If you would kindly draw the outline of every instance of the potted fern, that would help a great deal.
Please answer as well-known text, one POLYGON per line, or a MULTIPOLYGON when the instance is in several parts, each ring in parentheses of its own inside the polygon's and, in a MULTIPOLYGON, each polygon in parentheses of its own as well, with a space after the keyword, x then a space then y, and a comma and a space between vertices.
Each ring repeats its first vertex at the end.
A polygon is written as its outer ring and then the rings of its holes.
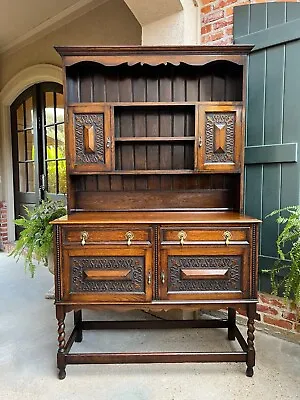
POLYGON ((276 241, 278 255, 280 259, 276 261, 272 269, 267 271, 271 273, 271 281, 273 292, 274 294, 278 294, 278 290, 282 288, 283 297, 284 297, 286 301, 293 300, 296 306, 300 306, 300 206, 290 206, 279 210, 275 210, 266 217, 278 216, 276 220, 283 228, 276 241), (279 282, 276 275, 281 271, 287 273, 279 282), (283 211, 288 216, 282 216, 283 211))
POLYGON ((66 210, 63 202, 49 199, 43 201, 37 206, 32 209, 25 207, 26 215, 19 218, 14 221, 16 225, 22 228, 20 235, 13 250, 9 255, 16 257, 18 261, 21 255, 23 255, 25 259, 25 270, 30 272, 32 278, 34 276, 36 268, 35 260, 39 264, 43 264, 51 269, 50 260, 53 259, 53 226, 49 224, 49 222, 66 214, 66 210))

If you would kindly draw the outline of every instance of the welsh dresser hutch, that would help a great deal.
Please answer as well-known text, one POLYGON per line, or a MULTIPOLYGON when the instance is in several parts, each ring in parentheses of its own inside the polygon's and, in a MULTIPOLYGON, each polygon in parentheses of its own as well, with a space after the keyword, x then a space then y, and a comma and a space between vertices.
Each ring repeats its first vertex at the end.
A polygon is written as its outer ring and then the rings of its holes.
POLYGON ((107 363, 198 362, 240 361, 247 364, 246 376, 252 376, 255 362, 254 337, 254 321, 256 317, 258 225, 260 221, 243 214, 244 130, 247 56, 252 46, 203 47, 199 46, 135 47, 55 47, 63 60, 65 79, 68 215, 54 222, 56 255, 55 278, 55 300, 58 325, 58 344, 57 363, 60 379, 64 379, 66 364, 107 363), (72 343, 82 341, 82 331, 86 329, 165 329, 180 328, 228 328, 228 340, 238 340, 242 351, 223 352, 71 353, 72 343), (167 310, 228 309, 228 318, 215 320, 168 321, 82 321, 82 312, 84 308, 128 310, 167 310), (243 308, 249 317, 246 341, 235 324, 236 308, 243 308), (65 315, 74 310, 74 330, 66 342, 65 337, 65 315))

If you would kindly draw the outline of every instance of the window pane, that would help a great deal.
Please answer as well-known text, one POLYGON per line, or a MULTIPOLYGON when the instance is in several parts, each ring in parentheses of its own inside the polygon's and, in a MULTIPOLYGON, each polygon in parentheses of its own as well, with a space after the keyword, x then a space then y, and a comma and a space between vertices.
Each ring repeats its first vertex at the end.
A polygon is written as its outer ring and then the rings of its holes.
POLYGON ((32 163, 27 163, 28 173, 28 192, 35 192, 35 166, 34 162, 30 162, 32 163))
POLYGON ((59 93, 56 93, 56 107, 57 105, 56 112, 56 122, 64 122, 64 108, 63 95, 59 93))
POLYGON ((59 193, 65 194, 67 192, 66 183, 66 161, 58 161, 58 167, 59 185, 59 193))
POLYGON ((25 103, 26 122, 26 128, 32 128, 33 114, 33 106, 32 97, 31 97, 27 99, 25 103))
POLYGON ((48 186, 47 190, 49 193, 53 193, 55 194, 57 193, 56 180, 56 161, 50 161, 48 162, 47 163, 47 180, 48 186))
POLYGON ((64 128, 64 124, 59 124, 61 125, 57 125, 57 154, 58 158, 65 158, 65 139, 64 128))
POLYGON ((34 160, 34 137, 33 132, 32 130, 28 130, 27 132, 26 130, 27 144, 27 160, 34 160))
POLYGON ((23 104, 22 104, 18 107, 17 112, 17 129, 20 130, 24 129, 24 119, 23 104))
POLYGON ((56 158, 55 145, 55 128, 54 126, 50 126, 52 127, 45 128, 46 134, 46 155, 47 159, 54 159, 56 158))
POLYGON ((26 164, 24 163, 19 163, 19 191, 21 192, 25 192, 27 191, 26 178, 26 164))
POLYGON ((54 93, 50 92, 46 92, 45 95, 45 124, 47 125, 52 124, 55 122, 54 119, 54 93))
POLYGON ((24 131, 20 131, 22 132, 18 132, 18 161, 25 161, 25 135, 24 131))

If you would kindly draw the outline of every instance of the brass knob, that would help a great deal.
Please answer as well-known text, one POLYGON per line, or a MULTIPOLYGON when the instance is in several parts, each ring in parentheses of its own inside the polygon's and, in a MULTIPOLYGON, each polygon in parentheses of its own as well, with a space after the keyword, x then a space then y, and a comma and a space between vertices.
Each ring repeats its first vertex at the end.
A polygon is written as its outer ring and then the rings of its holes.
POLYGON ((133 239, 134 239, 134 235, 133 232, 130 231, 126 232, 125 237, 125 238, 127 241, 127 245, 130 246, 133 239))
POLYGON ((86 243, 86 239, 87 240, 89 235, 88 232, 84 231, 82 231, 81 234, 81 244, 83 247, 86 243))
POLYGON ((150 285, 152 281, 152 276, 151 271, 149 271, 147 281, 148 285, 150 285))
POLYGON ((225 240, 225 245, 228 246, 232 237, 231 233, 229 231, 225 231, 223 234, 223 236, 225 240))
POLYGON ((184 231, 180 231, 178 234, 178 238, 180 241, 180 243, 183 247, 184 241, 187 237, 187 233, 184 231))
POLYGON ((163 270, 161 273, 161 283, 164 284, 165 282, 165 274, 163 270))

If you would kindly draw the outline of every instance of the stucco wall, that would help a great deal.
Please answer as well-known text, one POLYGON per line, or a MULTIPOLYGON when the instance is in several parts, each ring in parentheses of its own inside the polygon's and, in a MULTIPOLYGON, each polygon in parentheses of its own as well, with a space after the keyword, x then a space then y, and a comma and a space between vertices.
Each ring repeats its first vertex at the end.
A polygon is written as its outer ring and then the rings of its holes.
POLYGON ((18 72, 32 65, 46 63, 57 65, 61 64, 60 58, 53 48, 53 45, 81 45, 85 44, 89 45, 104 45, 141 44, 142 28, 127 6, 122 0, 111 0, 77 19, 44 36, 14 53, 10 52, 1 56, 0 61, 1 68, 0 73, 0 90, 18 72))

